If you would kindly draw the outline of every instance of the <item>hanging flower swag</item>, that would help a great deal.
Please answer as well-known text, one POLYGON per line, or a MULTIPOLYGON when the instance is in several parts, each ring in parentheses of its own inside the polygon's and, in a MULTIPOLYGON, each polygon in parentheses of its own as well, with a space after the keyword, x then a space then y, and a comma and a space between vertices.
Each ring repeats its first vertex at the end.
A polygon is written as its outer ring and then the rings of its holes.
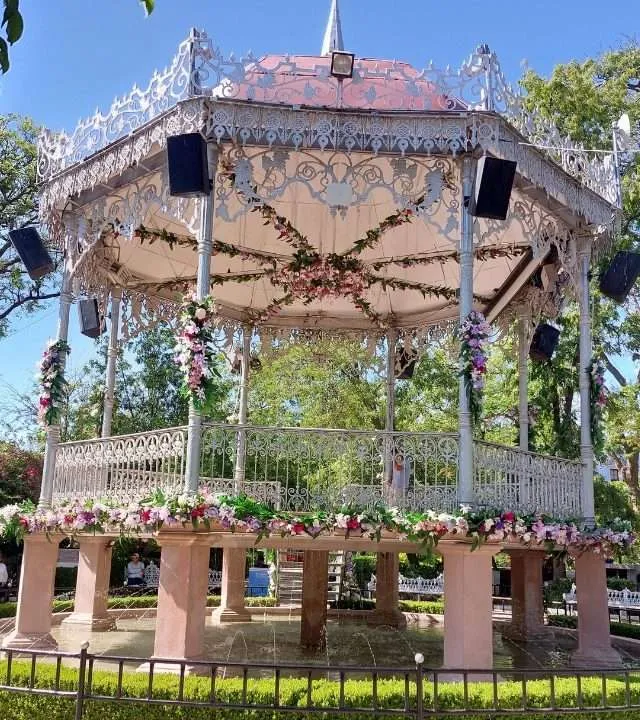
MULTIPOLYGON (((383 320, 364 296, 370 288, 376 286, 386 289, 418 291, 425 297, 436 297, 451 302, 456 301, 457 293, 455 288, 412 281, 378 273, 394 267, 406 268, 454 260, 458 257, 456 249, 440 253, 420 253, 365 262, 359 256, 366 250, 378 246, 385 232, 411 222, 420 212, 422 197, 392 213, 354 242, 345 252, 321 254, 309 241, 286 217, 278 214, 275 208, 265 202, 250 198, 251 212, 260 214, 266 226, 271 225, 278 234, 277 238, 291 246, 293 254, 287 259, 271 254, 215 240, 211 246, 214 253, 253 261, 260 267, 252 272, 212 274, 211 285, 222 285, 229 282, 248 283, 264 277, 284 292, 252 319, 261 322, 279 314, 283 308, 297 301, 307 304, 320 300, 348 297, 359 310, 378 326, 383 326, 383 320)), ((140 226, 133 235, 141 242, 165 241, 171 247, 197 247, 197 242, 191 237, 178 235, 164 230, 155 230, 140 226)), ((476 250, 477 259, 518 256, 524 252, 524 248, 509 248, 494 246, 485 246, 476 250)), ((225 158, 219 175, 235 187, 235 172, 232 162, 225 158)), ((155 284, 156 289, 162 289, 163 284, 155 284)), ((167 285, 175 285, 177 281, 168 281, 167 285)))
POLYGON ((70 352, 70 347, 66 341, 59 340, 50 342, 43 354, 39 369, 39 382, 41 386, 38 407, 38 421, 44 428, 60 424, 61 411, 67 397, 68 385, 64 375, 64 366, 65 358, 70 352))
POLYGON ((551 552, 563 551, 577 553, 589 550, 608 556, 618 556, 634 543, 635 537, 628 522, 616 520, 607 527, 586 529, 571 521, 557 521, 544 516, 520 515, 510 511, 475 511, 463 506, 458 513, 406 512, 380 505, 369 509, 345 506, 334 512, 283 513, 245 496, 231 497, 210 492, 203 488, 199 495, 166 495, 158 490, 154 496, 120 506, 112 500, 64 501, 50 509, 36 508, 31 502, 0 508, 0 537, 20 540, 26 533, 61 533, 71 536, 81 533, 117 533, 127 536, 158 531, 166 527, 253 533, 260 538, 271 536, 287 537, 304 536, 315 538, 328 535, 363 537, 378 541, 386 534, 420 544, 427 551, 431 550, 445 537, 469 540, 473 548, 488 542, 518 542, 529 547, 542 547, 551 552))
POLYGON ((175 360, 182 370, 183 376, 182 393, 192 401, 197 410, 203 411, 210 407, 213 400, 214 378, 219 377, 219 373, 214 365, 213 335, 214 331, 215 303, 211 295, 199 301, 194 294, 190 299, 185 300, 182 306, 180 316, 180 331, 177 339, 175 360))
POLYGON ((460 375, 464 379, 473 425, 480 423, 487 365, 487 350, 491 328, 482 313, 473 310, 460 327, 460 375))
POLYGON ((592 443, 597 447, 602 445, 603 439, 603 432, 602 428, 603 412, 607 402, 607 390, 604 377, 605 369, 603 362, 600 358, 594 357, 591 362, 588 369, 590 385, 590 418, 592 443))

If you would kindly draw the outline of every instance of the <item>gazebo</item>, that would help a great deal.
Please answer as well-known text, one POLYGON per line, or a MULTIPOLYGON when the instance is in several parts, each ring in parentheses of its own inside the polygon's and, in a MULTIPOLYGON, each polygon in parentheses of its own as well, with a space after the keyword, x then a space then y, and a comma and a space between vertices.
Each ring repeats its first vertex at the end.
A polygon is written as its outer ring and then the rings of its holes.
MULTIPOLYGON (((403 62, 353 58, 344 49, 337 4, 334 0, 320 56, 225 57, 204 32, 193 30, 168 68, 100 113, 81 122, 72 134, 44 132, 39 147, 42 222, 65 257, 57 339, 63 361, 73 298, 96 297, 102 314, 111 318, 102 438, 60 444, 57 422, 48 425, 40 513, 45 518, 66 498, 127 504, 158 491, 188 498, 201 490, 250 497, 294 518, 308 511, 395 505, 399 511, 453 513, 462 505, 594 523, 593 456, 590 423, 590 326, 589 267, 611 238, 620 204, 615 158, 587 154, 526 108, 523 98, 506 83, 495 53, 480 45, 458 70, 417 69, 403 62), (192 310, 210 302, 217 334, 242 349, 239 424, 207 423, 196 397, 192 399, 187 426, 112 438, 111 419, 118 343, 162 321, 178 323, 181 300, 195 288, 192 310), (255 427, 246 415, 251 342, 267 347, 285 338, 353 337, 387 352, 387 417, 385 431, 255 427), (476 312, 504 328, 519 326, 520 447, 494 445, 473 439, 473 389, 462 373, 457 434, 394 431, 394 379, 435 336, 458 330, 476 312), (542 456, 528 450, 527 362, 533 330, 541 318, 553 317, 570 292, 580 301, 581 462, 542 456), (172 195, 168 139, 195 133, 205 140, 211 190, 197 197, 172 195), (518 163, 505 221, 475 217, 472 206, 478 164, 485 157, 518 163), (395 461, 411 474, 400 493, 392 485, 395 461)), ((193 525, 164 527, 154 535, 162 547, 155 647, 156 658, 201 657, 209 547, 224 547, 222 606, 213 613, 218 622, 249 620, 243 600, 246 549, 256 544, 305 550, 301 641, 319 645, 325 620, 328 551, 338 549, 378 551, 376 623, 401 626, 404 620, 397 606, 398 553, 420 550, 404 533, 268 535, 193 525)), ((445 667, 491 668, 491 558, 505 547, 512 555, 514 632, 528 640, 542 633, 541 571, 546 547, 493 537, 476 548, 469 537, 448 533, 437 544, 445 566, 445 667)), ((17 624, 5 647, 51 646, 51 593, 58 545, 41 532, 26 535, 17 624)), ((601 664, 618 660, 609 643, 604 554, 586 551, 575 557, 581 637, 576 662, 601 664)), ((74 612, 65 622, 101 627, 108 625, 105 599, 108 588, 110 546, 117 531, 76 532, 81 557, 74 612)))

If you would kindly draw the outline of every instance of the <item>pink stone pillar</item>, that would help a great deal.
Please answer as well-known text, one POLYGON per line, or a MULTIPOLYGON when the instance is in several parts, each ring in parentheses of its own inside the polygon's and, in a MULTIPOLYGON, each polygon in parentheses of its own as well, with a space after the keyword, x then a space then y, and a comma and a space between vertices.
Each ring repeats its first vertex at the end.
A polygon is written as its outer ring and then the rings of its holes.
POLYGON ((325 551, 311 551, 305 550, 304 555, 301 623, 301 646, 320 650, 326 646, 326 633, 328 590, 328 565, 329 553, 325 551))
POLYGON ((516 640, 528 641, 542 638, 548 635, 548 630, 544 624, 543 583, 543 566, 546 553, 542 551, 523 549, 519 550, 510 550, 511 568, 512 622, 505 628, 505 635, 516 640))
POLYGON ((58 542, 40 533, 25 537, 20 580, 17 614, 14 631, 4 639, 3 647, 21 649, 54 649, 58 646, 50 633, 52 622, 52 604, 58 552, 58 542))
POLYGON ((492 595, 492 557, 501 549, 497 546, 483 545, 472 551, 470 544, 443 542, 437 546, 444 562, 444 667, 455 669, 493 669, 492 595))
POLYGON ((605 558, 600 554, 587 551, 575 557, 575 578, 577 598, 578 628, 579 646, 572 658, 573 664, 582 667, 593 667, 616 666, 621 664, 620 655, 611 647, 605 558))
POLYGON ((82 536, 79 540, 79 561, 74 606, 74 612, 63 621, 62 625, 83 626, 95 630, 106 630, 113 629, 116 624, 114 619, 109 616, 107 608, 112 552, 112 539, 98 536, 82 536))
MULTIPOLYGON (((197 659, 202 657, 205 622, 209 559, 209 546, 200 543, 198 537, 171 538, 160 535, 161 554, 154 652, 155 658, 197 659)), ((172 670, 177 671, 175 665, 172 670)))
POLYGON ((221 606, 212 612, 213 623, 236 622, 251 622, 251 615, 245 607, 245 586, 246 550, 242 548, 232 548, 224 547, 223 552, 222 587, 221 592, 221 606))
POLYGON ((376 607, 368 619, 368 624, 379 626, 389 626, 397 628, 406 628, 406 619, 404 615, 399 609, 399 554, 392 552, 379 552, 377 556, 376 575, 376 607))

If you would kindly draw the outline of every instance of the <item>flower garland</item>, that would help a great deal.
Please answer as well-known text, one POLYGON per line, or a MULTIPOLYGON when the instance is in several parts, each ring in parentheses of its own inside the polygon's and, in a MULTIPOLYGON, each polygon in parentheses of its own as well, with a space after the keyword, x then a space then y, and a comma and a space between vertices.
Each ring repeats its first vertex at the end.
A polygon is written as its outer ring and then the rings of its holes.
POLYGON ((72 536, 80 532, 102 533, 113 532, 129 535, 146 532, 156 532, 165 527, 190 527, 198 529, 254 533, 260 538, 272 535, 283 537, 333 535, 364 537, 379 541, 384 533, 392 533, 400 539, 420 543, 428 552, 443 538, 470 540, 473 548, 486 542, 518 542, 529 547, 543 547, 550 552, 561 550, 576 553, 590 550, 608 557, 621 554, 633 544, 635 537, 628 522, 616 521, 608 528, 585 529, 572 522, 555 521, 543 516, 522 516, 512 512, 474 512, 463 506, 458 514, 428 512, 407 512, 381 506, 368 509, 346 506, 335 512, 282 513, 244 496, 231 497, 202 490, 201 494, 168 496, 159 491, 153 497, 133 502, 124 507, 107 500, 64 501, 50 509, 37 509, 32 503, 6 506, 0 510, 0 537, 20 539, 30 533, 61 533, 72 536))
POLYGON ((481 417, 483 396, 487 366, 487 350, 491 328, 482 313, 473 310, 461 325, 459 333, 460 341, 460 375, 464 380, 473 424, 477 426, 481 417))
POLYGON ((602 445, 603 441, 602 421, 603 411, 607 401, 607 390, 604 377, 605 369, 601 359, 594 357, 591 362, 588 368, 590 387, 590 414, 591 436, 593 445, 597 447, 602 445))
POLYGON ((56 340, 49 343, 43 355, 39 368, 39 381, 41 388, 38 405, 38 421, 45 428, 54 425, 58 425, 60 421, 61 409, 66 400, 68 387, 64 374, 65 357, 70 353, 70 347, 65 340, 56 340))
POLYGON ((182 370, 183 376, 183 394, 192 401, 198 410, 203 411, 211 404, 214 387, 213 378, 220 376, 213 363, 213 352, 212 345, 214 329, 215 305, 211 295, 199 301, 194 294, 191 299, 185 300, 181 308, 180 319, 181 328, 177 339, 175 360, 182 370))

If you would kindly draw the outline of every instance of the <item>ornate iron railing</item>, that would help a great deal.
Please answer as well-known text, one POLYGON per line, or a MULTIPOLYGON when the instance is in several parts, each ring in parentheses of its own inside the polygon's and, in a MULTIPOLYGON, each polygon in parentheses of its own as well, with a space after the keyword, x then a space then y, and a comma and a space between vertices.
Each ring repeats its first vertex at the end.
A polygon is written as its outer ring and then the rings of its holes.
POLYGON ((579 462, 523 451, 519 449, 477 441, 474 446, 474 495, 478 502, 485 505, 529 513, 540 512, 554 516, 581 517, 581 492, 582 466, 579 462))
POLYGON ((244 480, 245 491, 260 492, 260 499, 269 500, 284 510, 328 508, 347 503, 369 506, 381 501, 415 509, 453 510, 457 505, 458 438, 453 434, 427 433, 387 433, 380 431, 264 427, 227 425, 207 425, 203 430, 201 453, 201 481, 211 481, 213 486, 231 489, 244 480), (392 457, 397 463, 396 479, 406 469, 405 491, 395 490, 390 478, 384 478, 385 457, 392 457), (242 442, 246 446, 244 464, 237 462, 237 451, 242 442))
MULTIPOLYGON (((456 434, 301 428, 284 428, 223 424, 205 424, 202 428, 200 463, 200 484, 216 491, 232 493, 242 491, 259 500, 289 511, 330 508, 349 503, 369 507, 381 501, 408 509, 419 510, 454 511, 458 505, 458 438, 456 434), (393 474, 385 478, 385 468, 393 465, 393 474)), ((125 501, 151 494, 154 490, 179 491, 184 483, 187 428, 181 427, 117 437, 60 444, 57 452, 53 499, 68 497, 110 497, 125 501)), ((525 512, 541 512, 567 517, 580 516, 581 463, 541 455, 476 441, 474 491, 479 504, 525 512)))
POLYGON ((64 443, 57 447, 53 495, 54 499, 76 497, 113 497, 123 501, 150 494, 157 489, 168 491, 180 490, 184 483, 187 431, 186 426, 108 438, 64 443))

